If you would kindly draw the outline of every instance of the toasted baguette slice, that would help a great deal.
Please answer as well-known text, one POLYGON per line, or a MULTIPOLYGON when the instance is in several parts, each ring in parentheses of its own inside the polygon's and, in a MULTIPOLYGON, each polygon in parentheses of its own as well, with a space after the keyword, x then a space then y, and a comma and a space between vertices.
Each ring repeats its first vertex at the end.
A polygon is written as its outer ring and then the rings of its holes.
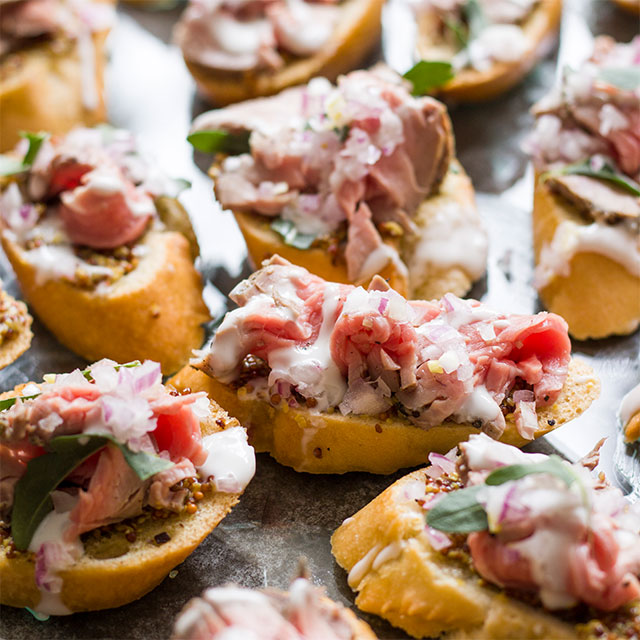
MULTIPOLYGON (((364 416, 344 416, 337 411, 333 413, 312 413, 305 409, 291 408, 283 402, 277 409, 267 402, 250 395, 246 387, 236 390, 190 367, 185 367, 169 382, 179 390, 205 391, 247 428, 250 442, 257 452, 267 452, 281 464, 309 473, 344 473, 350 471, 363 471, 382 474, 389 474, 399 469, 423 464, 429 452, 445 453, 472 434, 481 430, 468 424, 448 423, 428 429, 419 428, 405 420, 364 416)), ((539 437, 581 414, 599 395, 600 386, 590 366, 575 358, 570 365, 568 377, 561 395, 554 406, 538 409, 539 429, 534 436, 539 437)), ((519 435, 511 417, 501 440, 506 443, 521 446, 528 442, 519 435)))
MULTIPOLYGON (((568 322, 570 334, 576 339, 601 338, 612 335, 625 335, 634 331, 640 323, 640 278, 630 273, 622 264, 596 252, 578 252, 569 261, 569 275, 558 275, 539 291, 540 297, 547 309, 562 316, 568 322)), ((560 223, 567 220, 584 225, 588 224, 578 212, 577 208, 561 196, 554 193, 537 173, 535 179, 533 218, 533 232, 535 259, 538 264, 543 246, 550 244, 560 223)))
MULTIPOLYGON (((413 261, 417 266, 407 272, 402 265, 391 262, 378 274, 388 281, 390 286, 405 297, 424 299, 439 298, 449 291, 460 297, 468 292, 474 279, 462 266, 452 266, 439 269, 420 265, 417 255, 420 240, 438 211, 451 207, 475 209, 474 191, 471 181, 458 162, 454 162, 443 180, 438 193, 424 200, 415 214, 414 221, 418 229, 418 235, 402 238, 384 237, 385 242, 398 251, 402 260, 411 267, 413 261)), ((304 250, 285 244, 281 236, 270 228, 271 219, 258 213, 233 211, 235 218, 247 244, 250 261, 255 269, 265 260, 276 254, 297 265, 303 266, 314 274, 332 282, 349 283, 346 261, 342 251, 332 254, 323 247, 314 247, 304 250)), ((358 283, 367 286, 368 282, 358 283)))
MULTIPOLYGON (((136 526, 136 539, 131 543, 126 537, 126 532, 110 529, 110 537, 88 538, 84 544, 85 554, 70 568, 59 573, 63 581, 61 596, 63 604, 73 612, 111 608, 126 604, 141 597, 156 587, 175 566, 183 561, 212 531, 238 501, 240 494, 218 493, 211 491, 198 504, 198 510, 192 515, 186 512, 159 519, 149 518, 136 526), (156 544, 155 537, 164 532, 171 537, 166 543, 156 544)), ((34 574, 35 565, 34 554, 9 551, 9 547, 0 545, 0 597, 2 604, 18 607, 37 607, 41 594, 36 585, 34 574)), ((212 415, 201 423, 202 434, 207 435, 238 425, 237 420, 231 418, 214 401, 210 401, 212 415)), ((24 384, 12 391, 0 397, 4 398, 19 393, 24 384)))
POLYGON ((379 40, 381 28, 381 13, 383 0, 343 0, 340 6, 341 14, 334 32, 331 38, 318 53, 309 57, 293 58, 281 69, 274 71, 253 70, 242 72, 208 68, 185 58, 186 64, 195 80, 199 91, 213 103, 220 106, 253 98, 276 94, 288 87, 306 83, 314 76, 323 76, 334 82, 339 75, 359 66, 379 40))
POLYGON ((201 279, 193 264, 189 242, 181 233, 169 231, 151 231, 139 242, 146 250, 137 267, 105 290, 86 290, 63 279, 49 279, 41 283, 37 277, 37 269, 28 261, 26 252, 5 233, 2 238, 2 245, 13 267, 25 297, 48 329, 68 348, 90 361, 106 357, 119 362, 148 359, 160 362, 164 374, 175 372, 187 361, 193 349, 201 346, 204 339, 203 323, 209 319, 208 311, 201 297, 202 286, 201 279))
POLYGON ((95 53, 95 76, 97 101, 95 107, 87 108, 84 103, 83 74, 78 44, 74 42, 67 42, 61 47, 59 41, 41 44, 7 55, 0 67, 0 152, 12 149, 19 140, 21 131, 47 131, 53 134, 62 134, 81 124, 93 125, 106 121, 106 111, 104 95, 105 41, 109 32, 103 31, 92 34, 95 53))
MULTIPOLYGON (((544 610, 510 598, 502 591, 487 584, 463 560, 456 562, 434 550, 425 532, 424 512, 415 501, 416 487, 424 487, 426 479, 425 469, 421 469, 401 478, 337 529, 332 538, 332 551, 339 565, 349 572, 349 585, 357 591, 356 604, 362 610, 380 615, 416 638, 437 636, 447 640, 510 640, 516 638, 565 640, 591 637, 587 629, 580 635, 577 628, 544 610)), ((631 626, 635 616, 640 616, 640 604, 626 614, 631 626)))
POLYGON ((4 322, 2 316, 6 313, 8 317, 8 322, 10 333, 0 341, 0 370, 14 361, 27 350, 30 346, 33 335, 31 330, 32 318, 28 312, 26 305, 22 302, 16 300, 0 288, 0 323, 4 322))
MULTIPOLYGON (((468 68, 458 71, 453 79, 433 91, 434 95, 453 102, 477 102, 489 100, 505 92, 519 82, 551 48, 560 20, 562 8, 562 0, 541 0, 521 26, 527 42, 527 49, 522 57, 512 62, 495 62, 486 72, 468 68)), ((453 49, 441 43, 438 21, 426 16, 418 24, 418 53, 421 58, 427 60, 450 60, 455 53, 453 49)))

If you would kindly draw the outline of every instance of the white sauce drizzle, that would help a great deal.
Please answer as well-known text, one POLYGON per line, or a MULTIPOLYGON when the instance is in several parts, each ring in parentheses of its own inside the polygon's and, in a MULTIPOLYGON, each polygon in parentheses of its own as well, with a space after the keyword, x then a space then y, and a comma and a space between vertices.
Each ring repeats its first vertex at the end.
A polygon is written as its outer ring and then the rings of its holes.
POLYGON ((414 274, 423 281, 425 274, 435 269, 442 270, 459 266, 473 281, 479 278, 485 273, 488 253, 488 239, 482 221, 474 207, 454 202, 444 203, 434 215, 430 216, 426 225, 422 230, 420 239, 409 262, 409 273, 414 274))
POLYGON ((46 244, 26 252, 25 253, 26 260, 36 267, 36 284, 40 285, 51 279, 69 278, 73 280, 77 269, 81 268, 89 275, 112 275, 112 270, 106 267, 91 265, 80 259, 74 254, 70 245, 50 245, 46 244))
POLYGON ((350 587, 356 589, 364 577, 369 571, 375 558, 382 548, 382 544, 377 544, 362 558, 353 566, 348 575, 348 583, 350 587))
POLYGON ((372 251, 369 255, 361 267, 357 280, 361 282, 367 281, 382 270, 389 262, 395 265, 401 275, 408 277, 408 270, 406 265, 400 258, 397 251, 392 247, 384 243, 372 251))
POLYGON ((624 397, 621 403, 619 412, 620 420, 623 426, 627 425, 633 416, 640 411, 640 384, 629 391, 624 397))
POLYGON ((394 541, 388 545, 378 553, 372 564, 373 570, 377 570, 384 564, 399 557, 403 551, 404 545, 403 541, 394 541))
POLYGON ((480 385, 475 387, 471 393, 466 398, 463 404, 455 414, 456 419, 465 422, 472 422, 476 419, 480 419, 486 423, 493 421, 499 414, 501 410, 499 406, 491 396, 484 385, 480 385))
POLYGON ((255 473, 255 450, 248 444, 246 431, 241 427, 232 427, 219 432, 203 437, 203 445, 208 453, 207 460, 198 469, 204 478, 213 477, 216 490, 223 493, 241 493, 253 477, 255 473))
POLYGON ((534 286, 539 289, 544 287, 557 276, 568 276, 570 272, 570 261, 576 253, 593 252, 604 256, 622 265, 633 275, 640 277, 640 238, 621 225, 614 226, 595 223, 588 225, 580 225, 566 219, 557 228, 550 245, 543 246, 540 255, 539 263, 536 267, 534 275, 534 286))
POLYGON ((268 19, 263 19, 240 21, 234 17, 218 13, 215 17, 210 26, 211 32, 214 39, 224 51, 238 55, 251 54, 257 52, 266 30, 267 34, 270 27, 268 19))

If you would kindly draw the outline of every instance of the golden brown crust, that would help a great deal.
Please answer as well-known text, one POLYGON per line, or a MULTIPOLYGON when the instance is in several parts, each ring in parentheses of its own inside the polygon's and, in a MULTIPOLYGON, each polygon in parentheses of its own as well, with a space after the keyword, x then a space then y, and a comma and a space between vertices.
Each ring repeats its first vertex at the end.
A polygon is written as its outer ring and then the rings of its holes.
MULTIPOLYGON (((233 211, 235 218, 246 242, 250 261, 255 268, 265 260, 276 254, 297 265, 303 266, 312 273, 332 282, 350 283, 347 273, 347 267, 343 252, 329 253, 325 247, 301 250, 284 243, 280 235, 270 228, 271 219, 256 213, 233 211)), ((424 299, 440 298, 448 291, 460 296, 469 291, 473 281, 462 267, 408 273, 403 271, 394 263, 389 263, 379 274, 388 281, 390 286, 405 297, 424 299)), ((454 161, 443 182, 438 193, 426 199, 417 210, 414 221, 419 230, 426 227, 430 219, 440 207, 453 203, 462 207, 475 207, 473 187, 469 178, 457 161, 454 161)), ((419 240, 408 236, 403 242, 395 238, 384 237, 385 241, 399 251, 402 261, 409 263, 419 240)), ((357 283, 365 285, 369 282, 357 283)))
POLYGON ((60 342, 89 361, 94 361, 106 357, 119 362, 148 359, 160 362, 164 374, 175 372, 188 360, 193 349, 201 346, 204 339, 202 324, 210 318, 201 296, 202 286, 201 279, 193 264, 187 239, 181 233, 150 231, 141 242, 147 249, 134 270, 117 281, 104 292, 86 290, 61 279, 50 279, 40 283, 34 266, 27 261, 25 252, 3 233, 2 245, 15 271, 23 292, 38 316, 60 342))
MULTIPOLYGON (((547 51, 559 25, 562 8, 562 0, 541 0, 539 4, 524 22, 522 28, 528 44, 526 53, 518 60, 511 62, 495 62, 487 71, 479 71, 472 69, 464 69, 456 73, 453 79, 433 92, 434 95, 453 102, 476 102, 489 100, 505 92, 519 82, 535 65, 547 51)), ((421 32, 418 49, 422 59, 433 60, 450 59, 455 52, 439 44, 440 39, 434 23, 424 20, 419 26, 421 32)))
POLYGON ((96 107, 89 109, 84 106, 81 62, 77 43, 72 41, 57 41, 34 46, 8 55, 0 66, 0 152, 12 149, 19 140, 19 131, 47 131, 54 134, 62 134, 79 125, 93 125, 106 121, 106 111, 104 97, 105 42, 108 32, 104 31, 93 34, 93 41, 96 53, 95 60, 95 76, 98 99, 96 107))
POLYGON ((208 68, 186 59, 186 63, 197 84, 199 91, 213 103, 220 106, 261 96, 273 95, 288 87, 306 83, 314 76, 324 76, 333 82, 341 74, 353 69, 362 63, 367 55, 379 40, 381 27, 381 13, 383 0, 345 0, 341 5, 341 15, 332 38, 323 46, 321 51, 313 56, 295 59, 277 71, 260 71, 234 72, 208 68))
MULTIPOLYGON (((169 381, 179 390, 188 388, 194 391, 204 390, 247 428, 250 442, 258 452, 267 452, 281 464, 309 473, 344 473, 350 471, 364 471, 386 475, 399 469, 424 464, 430 451, 445 453, 472 434, 481 431, 469 425, 448 424, 427 429, 417 427, 408 422, 390 418, 386 420, 367 416, 343 416, 339 412, 314 414, 305 409, 293 409, 283 404, 277 409, 267 402, 236 391, 201 372, 190 367, 186 367, 169 381)), ((570 364, 569 375, 560 398, 554 405, 538 410, 539 428, 534 437, 540 437, 581 414, 599 396, 600 386, 590 366, 575 358, 570 364)), ((522 447, 527 442, 518 434, 513 421, 508 419, 501 441, 522 447)))
MULTIPOLYGON (((621 264, 603 255, 592 252, 577 252, 569 262, 569 276, 558 275, 539 291, 540 298, 549 310, 562 316, 568 322, 570 334, 576 339, 600 338, 612 335, 625 335, 634 331, 640 323, 640 278, 632 274, 621 264)), ((535 181, 533 215, 533 232, 535 259, 538 264, 542 247, 551 243, 558 225, 566 219, 581 225, 588 224, 579 214, 576 208, 564 198, 552 192, 536 172, 535 181)))
POLYGON ((349 572, 373 549, 368 570, 351 572, 350 586, 357 591, 356 604, 362 610, 380 615, 416 638, 441 636, 447 640, 509 640, 513 638, 578 640, 573 627, 544 612, 507 597, 498 590, 489 586, 463 562, 452 561, 433 549, 425 533, 424 511, 416 504, 412 486, 424 487, 426 470, 420 469, 400 479, 337 529, 332 538, 332 551, 339 565, 349 572), (377 554, 387 549, 386 557, 377 554), (374 569, 374 556, 378 558, 374 569))
MULTIPOLYGON (((105 542, 89 540, 85 546, 85 555, 71 568, 60 573, 64 581, 61 594, 62 602, 72 611, 96 610, 120 606, 142 597, 160 583, 174 566, 180 563, 203 541, 238 501, 240 494, 226 494, 211 492, 198 502, 198 511, 192 515, 185 512, 165 519, 149 519, 139 527, 136 541, 132 543, 127 540, 124 532, 113 531, 108 543, 110 548, 125 552, 117 557, 105 557, 105 542), (164 532, 168 533, 171 540, 159 546, 154 541, 154 536, 164 532)), ((0 545, 0 599, 3 605, 36 608, 41 595, 35 584, 34 571, 34 555, 20 554, 12 558, 7 557, 6 548, 0 545)), ((237 421, 229 417, 214 401, 211 401, 212 416, 201 422, 202 434, 206 435, 238 425, 237 421)))
POLYGON ((0 344, 0 370, 13 362, 26 351, 30 346, 33 335, 31 330, 32 318, 28 311, 26 306, 22 301, 18 301, 4 292, 0 291, 0 295, 5 295, 18 310, 18 313, 22 320, 20 328, 15 330, 11 336, 5 338, 0 344))

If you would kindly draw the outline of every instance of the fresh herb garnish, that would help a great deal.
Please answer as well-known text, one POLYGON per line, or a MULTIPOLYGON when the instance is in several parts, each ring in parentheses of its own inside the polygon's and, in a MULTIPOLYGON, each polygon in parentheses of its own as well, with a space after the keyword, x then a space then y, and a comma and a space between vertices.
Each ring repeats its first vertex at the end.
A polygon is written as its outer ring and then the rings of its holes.
POLYGON ((300 233, 297 229, 292 221, 280 218, 276 218, 271 224, 271 229, 281 235, 285 244, 301 250, 309 249, 315 240, 316 235, 300 233))
POLYGON ((563 175, 581 175, 595 178, 611 182, 620 188, 636 196, 640 196, 640 184, 636 182, 616 169, 612 164, 604 163, 598 170, 592 167, 591 158, 578 163, 568 165, 556 171, 552 171, 548 172, 542 176, 543 180, 558 174, 563 175))
POLYGON ((5 155, 0 155, 0 176, 7 176, 16 174, 28 170, 33 163, 41 146, 47 138, 49 134, 42 132, 38 133, 24 132, 20 132, 20 136, 28 140, 29 144, 22 162, 11 156, 5 155))
POLYGON ((453 68, 450 62, 421 60, 405 73, 403 77, 410 81, 413 86, 412 95, 422 95, 433 89, 443 85, 454 77, 453 68))
POLYGON ((607 83, 623 90, 632 91, 640 87, 640 67, 636 66, 632 67, 617 67, 599 68, 598 75, 601 80, 607 83))
POLYGON ((570 487, 577 479, 575 475, 566 464, 564 464, 561 458, 555 455, 551 455, 545 460, 537 463, 527 464, 518 464, 502 467, 494 471, 486 478, 485 483, 490 486, 497 486, 513 480, 517 480, 529 475, 546 473, 557 477, 564 481, 570 487))
POLYGON ((36 530, 41 522, 53 508, 51 493, 68 475, 89 457, 111 442, 120 449, 126 461, 138 476, 143 481, 155 474, 173 466, 173 462, 145 452, 133 452, 128 446, 117 441, 110 435, 82 434, 54 437, 49 443, 51 451, 28 462, 25 473, 16 484, 11 528, 15 546, 21 550, 27 549, 36 530))
POLYGON ((36 398, 39 394, 33 394, 35 395, 23 396, 17 396, 4 399, 0 401, 0 412, 4 411, 15 405, 18 399, 23 400, 30 400, 36 398))
POLYGON ((232 133, 220 130, 210 130, 194 132, 187 137, 188 142, 197 150, 207 153, 223 153, 231 155, 237 155, 250 152, 249 140, 250 132, 232 133))
POLYGON ((454 533, 469 533, 488 529, 488 522, 485 510, 477 501, 476 495, 483 485, 478 485, 471 487, 453 491, 443 496, 427 513, 426 521, 429 526, 442 531, 454 533))

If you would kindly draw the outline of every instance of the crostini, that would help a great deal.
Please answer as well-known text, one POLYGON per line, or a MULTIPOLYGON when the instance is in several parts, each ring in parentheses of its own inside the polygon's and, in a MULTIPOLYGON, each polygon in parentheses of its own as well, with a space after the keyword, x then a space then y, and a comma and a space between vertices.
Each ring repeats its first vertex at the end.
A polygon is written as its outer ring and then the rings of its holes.
POLYGON ((556 456, 528 454, 479 434, 459 446, 461 454, 430 455, 431 466, 403 477, 337 529, 332 538, 332 551, 339 565, 349 572, 348 583, 357 593, 356 604, 362 610, 380 615, 416 638, 506 640, 514 638, 578 640, 635 637, 640 629, 640 509, 625 500, 620 491, 588 471, 596 465, 595 455, 573 466, 556 456))
POLYGON ((343 473, 351 470, 384 473, 419 464, 431 450, 444 453, 473 433, 486 432, 498 439, 521 446, 582 413, 599 393, 599 385, 589 365, 571 359, 566 325, 560 317, 545 313, 532 316, 503 314, 475 301, 464 301, 448 293, 441 301, 407 301, 379 278, 370 289, 328 282, 276 257, 231 292, 231 299, 240 306, 226 315, 209 348, 171 381, 178 388, 205 390, 248 428, 250 441, 257 451, 268 451, 279 463, 310 473, 343 473))
POLYGON ((187 67, 193 76, 200 92, 214 104, 221 105, 279 93, 283 89, 305 83, 315 76, 323 76, 331 80, 361 65, 380 40, 382 0, 327 0, 314 2, 305 0, 258 2, 248 0, 213 2, 192 0, 174 29, 174 39, 182 50, 187 67))
POLYGON ((376 273, 384 276, 400 294, 423 298, 441 297, 446 292, 463 295, 486 270, 487 236, 475 205, 472 183, 454 158, 454 140, 446 107, 431 98, 413 98, 404 81, 385 67, 367 71, 356 71, 340 78, 336 87, 323 78, 315 78, 307 86, 294 88, 274 97, 247 102, 198 116, 189 138, 197 148, 220 152, 211 170, 216 196, 223 207, 232 210, 246 241, 251 262, 256 265, 276 253, 328 280, 366 285, 376 273))
POLYGON ((255 472, 255 457, 242 427, 202 393, 180 394, 162 385, 160 366, 150 361, 120 365, 104 359, 84 371, 46 376, 43 383, 22 385, 0 399, 0 452, 3 465, 2 518, 0 556, 0 602, 10 606, 29 607, 41 613, 56 615, 121 606, 138 598, 157 586, 172 568, 186 558, 234 506, 255 472))
POLYGON ((127 132, 103 126, 92 129, 76 129, 63 137, 30 135, 12 157, 3 156, 5 172, 0 200, 0 220, 3 226, 2 245, 15 271, 23 293, 41 320, 62 343, 89 361, 105 357, 120 361, 149 358, 160 362, 165 375, 177 371, 189 358, 193 349, 201 347, 205 337, 202 324, 210 318, 202 297, 202 281, 193 264, 198 248, 186 213, 175 197, 180 189, 179 181, 169 179, 139 154, 133 136, 127 132))
POLYGON ((536 265, 534 283, 546 308, 563 316, 568 321, 570 334, 577 339, 597 338, 634 332, 640 322, 640 64, 640 36, 628 44, 617 44, 610 37, 596 38, 594 56, 578 70, 566 69, 559 87, 535 106, 536 126, 525 146, 532 154, 536 170, 533 215, 534 248, 536 265))
MULTIPOLYGON (((405 21, 408 14, 415 19, 415 49, 413 53, 415 64, 411 69, 396 69, 419 84, 420 90, 453 102, 475 102, 489 100, 503 93, 521 81, 524 77, 550 49, 555 39, 561 15, 562 0, 524 0, 520 2, 507 2, 488 0, 391 0, 387 11, 401 15, 405 21)), ((384 28, 396 30, 385 35, 386 40, 406 38, 406 34, 397 32, 397 22, 390 14, 384 28)), ((403 54, 403 63, 411 57, 403 54)))
POLYGON ((28 312, 26 305, 22 302, 15 299, 5 291, 0 280, 0 370, 13 362, 29 348, 33 335, 31 331, 32 318, 28 312))
POLYGON ((0 137, 0 152, 12 149, 19 139, 20 131, 45 131, 62 134, 79 125, 94 125, 107 119, 103 92, 105 59, 105 41, 115 17, 112 2, 91 0, 0 0, 0 137))
POLYGON ((251 638, 269 640, 376 640, 376 636, 367 624, 355 616, 353 612, 323 595, 323 589, 315 586, 307 579, 300 577, 293 581, 288 592, 272 589, 254 590, 233 585, 207 589, 201 596, 188 602, 175 622, 172 640, 223 640, 227 638, 251 638))

